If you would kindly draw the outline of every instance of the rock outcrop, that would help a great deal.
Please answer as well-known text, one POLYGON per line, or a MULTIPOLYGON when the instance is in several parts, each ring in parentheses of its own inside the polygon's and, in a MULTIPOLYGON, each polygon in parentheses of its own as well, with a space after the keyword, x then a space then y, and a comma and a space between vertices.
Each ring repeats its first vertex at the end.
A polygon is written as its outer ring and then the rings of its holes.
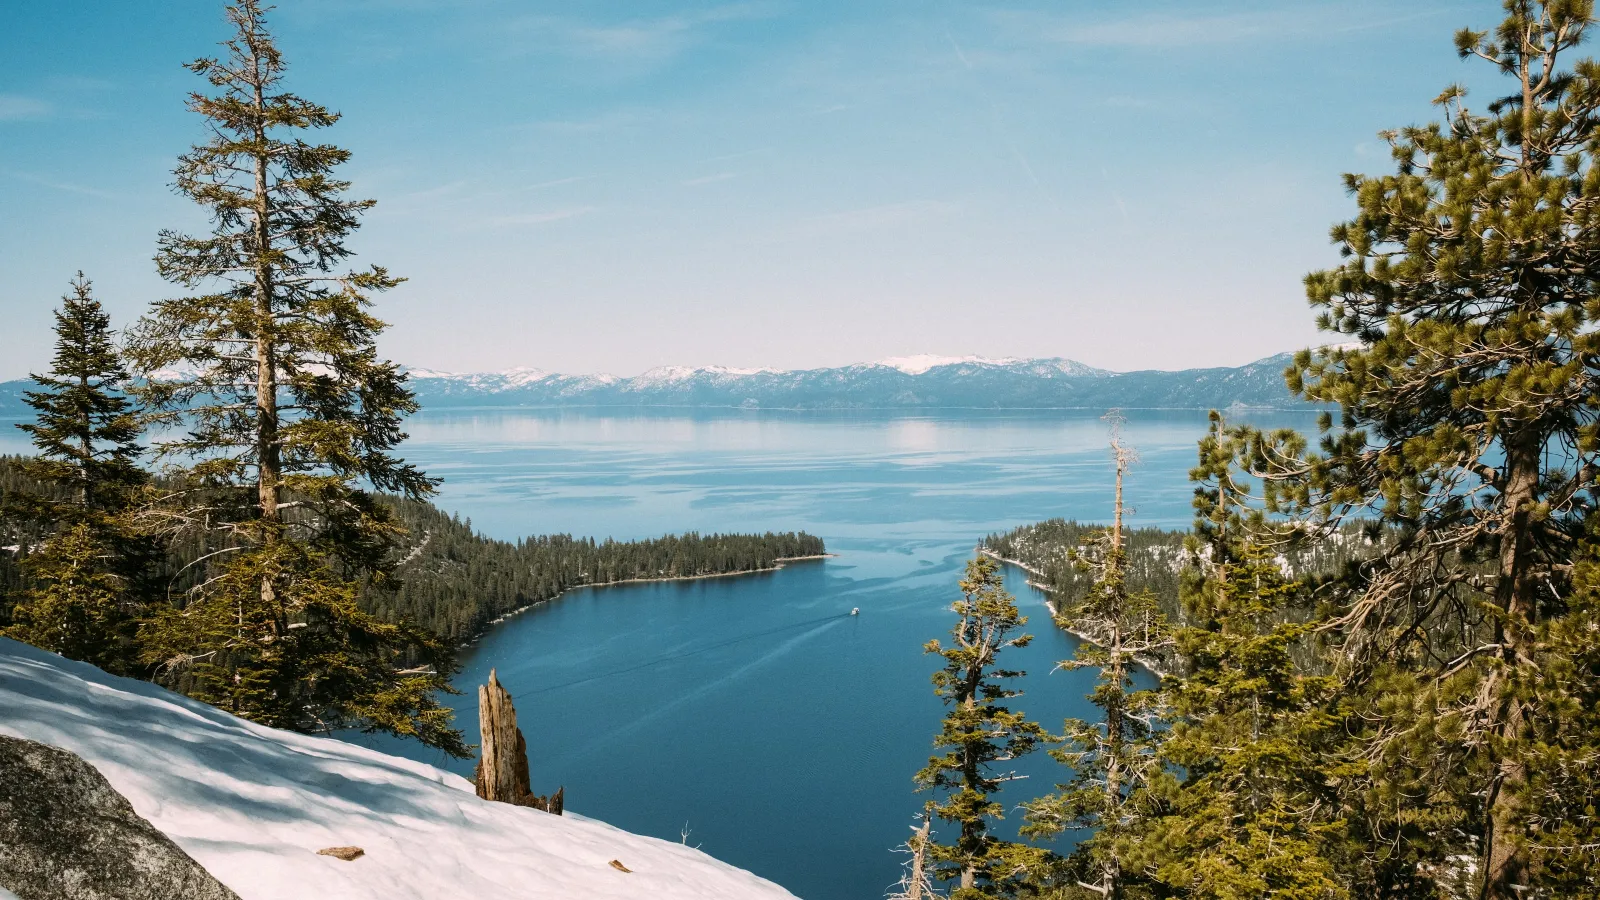
POLYGON ((139 815, 93 766, 74 754, 52 746, 0 735, 0 885, 25 900, 239 900, 235 893, 216 880, 178 846, 139 815))

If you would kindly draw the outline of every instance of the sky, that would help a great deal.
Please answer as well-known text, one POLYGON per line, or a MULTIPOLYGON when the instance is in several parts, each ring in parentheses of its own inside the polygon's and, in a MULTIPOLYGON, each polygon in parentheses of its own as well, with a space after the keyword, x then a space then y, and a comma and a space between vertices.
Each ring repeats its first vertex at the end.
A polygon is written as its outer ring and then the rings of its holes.
MULTIPOLYGON (((815 368, 913 354, 1063 357, 1114 370, 1233 365, 1323 341, 1300 286, 1305 273, 1338 263, 1327 229, 1354 212, 1340 175, 1393 169, 1378 131, 1435 119, 1431 99, 1452 82, 1493 88, 1482 67, 1455 57, 1452 32, 1498 21, 1497 1, 1134 2, 941 0, 279 0, 269 20, 290 66, 288 88, 345 116, 317 137, 350 149, 353 193, 378 200, 351 244, 357 265, 380 264, 410 280, 378 300, 384 354, 406 365, 464 372, 531 366, 558 372, 632 375, 661 364, 815 368)), ((51 311, 80 268, 121 327, 179 289, 160 280, 151 259, 160 230, 205 231, 204 214, 170 189, 176 156, 205 135, 184 97, 204 85, 180 64, 213 53, 228 32, 220 0, 85 0, 69 3, 5 3, 0 15, 0 378, 19 378, 49 363, 51 311)))

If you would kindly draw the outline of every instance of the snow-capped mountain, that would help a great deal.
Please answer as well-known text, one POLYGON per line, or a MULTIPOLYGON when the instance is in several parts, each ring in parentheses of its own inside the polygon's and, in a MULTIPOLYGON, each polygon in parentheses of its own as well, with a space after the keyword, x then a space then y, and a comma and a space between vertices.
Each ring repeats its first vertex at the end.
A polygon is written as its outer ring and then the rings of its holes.
POLYGON ((796 370, 753 368, 663 366, 632 377, 559 375, 525 367, 497 373, 445 373, 428 370, 410 370, 415 389, 424 406, 636 406, 819 409, 928 408, 1084 408, 1113 406, 1174 408, 1287 407, 1298 405, 1285 389, 1282 374, 1290 355, 1284 354, 1241 367, 1169 371, 1111 372, 1065 358, 1027 359, 916 355, 839 367, 796 370))

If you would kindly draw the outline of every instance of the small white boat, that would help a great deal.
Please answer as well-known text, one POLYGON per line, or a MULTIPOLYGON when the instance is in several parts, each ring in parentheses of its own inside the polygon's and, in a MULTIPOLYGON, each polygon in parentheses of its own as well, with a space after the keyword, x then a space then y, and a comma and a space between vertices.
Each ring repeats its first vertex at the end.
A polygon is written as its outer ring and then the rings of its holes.
POLYGON ((850 613, 851 616, 858 616, 860 611, 858 607, 852 609, 850 613))

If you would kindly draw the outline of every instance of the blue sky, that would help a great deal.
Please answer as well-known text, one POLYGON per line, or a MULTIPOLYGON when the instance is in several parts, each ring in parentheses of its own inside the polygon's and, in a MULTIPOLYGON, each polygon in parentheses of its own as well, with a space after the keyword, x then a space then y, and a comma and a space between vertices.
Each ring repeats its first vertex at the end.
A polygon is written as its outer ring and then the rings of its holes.
MULTIPOLYGON (((633 374, 659 364, 812 367, 918 353, 1067 357, 1114 369, 1232 365, 1318 341, 1299 281, 1307 271, 1337 262, 1326 230, 1353 209, 1339 175, 1389 167, 1376 131, 1431 119, 1429 100, 1450 82, 1483 80, 1482 68, 1455 58, 1451 32, 1498 21, 1498 2, 1078 2, 906 0, 628 0, 280 0, 272 18, 295 91, 346 115, 325 137, 350 149, 356 193, 379 200, 353 244, 360 264, 379 263, 412 280, 379 300, 386 354, 406 364, 465 372, 528 365, 558 371, 633 374)), ((6 3, 0 22, 0 378, 18 377, 48 361, 50 310, 80 267, 121 324, 175 289, 158 280, 150 259, 159 229, 203 229, 200 213, 168 189, 175 157, 203 133, 182 99, 200 84, 179 64, 212 51, 226 33, 219 0, 118 0, 114 2, 6 3)))

